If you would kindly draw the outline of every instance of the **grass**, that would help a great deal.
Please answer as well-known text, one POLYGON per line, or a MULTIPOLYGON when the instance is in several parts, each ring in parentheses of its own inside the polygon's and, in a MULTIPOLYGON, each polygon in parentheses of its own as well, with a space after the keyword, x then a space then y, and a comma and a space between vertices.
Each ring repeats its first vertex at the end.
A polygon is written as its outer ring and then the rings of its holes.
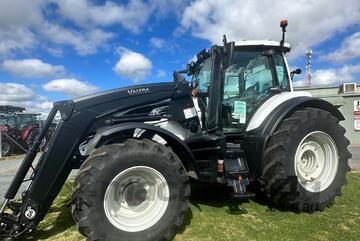
MULTIPOLYGON (((189 211, 186 217, 185 223, 176 236, 174 241, 197 241, 203 240, 210 241, 233 240, 345 240, 359 240, 360 236, 360 173, 350 173, 348 177, 348 184, 344 187, 342 196, 337 198, 335 205, 322 212, 316 212, 312 214, 304 213, 299 214, 281 211, 272 208, 265 201, 258 199, 247 201, 236 201, 229 198, 222 188, 214 188, 194 187, 189 211)), ((64 187, 44 220, 39 224, 38 229, 33 236, 23 240, 48 240, 54 241, 85 240, 77 231, 70 213, 69 199, 73 183, 69 182, 64 187)))

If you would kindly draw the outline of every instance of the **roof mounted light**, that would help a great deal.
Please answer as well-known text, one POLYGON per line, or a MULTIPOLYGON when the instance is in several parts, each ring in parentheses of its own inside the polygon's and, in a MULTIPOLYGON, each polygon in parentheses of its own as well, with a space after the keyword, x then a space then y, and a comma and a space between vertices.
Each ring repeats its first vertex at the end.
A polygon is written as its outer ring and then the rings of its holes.
POLYGON ((280 23, 280 27, 284 30, 282 31, 286 32, 286 28, 288 25, 288 20, 284 19, 286 20, 281 20, 280 23))
POLYGON ((281 20, 280 22, 280 26, 282 29, 282 40, 280 42, 280 46, 283 46, 285 42, 285 36, 286 28, 288 25, 288 20, 281 20))

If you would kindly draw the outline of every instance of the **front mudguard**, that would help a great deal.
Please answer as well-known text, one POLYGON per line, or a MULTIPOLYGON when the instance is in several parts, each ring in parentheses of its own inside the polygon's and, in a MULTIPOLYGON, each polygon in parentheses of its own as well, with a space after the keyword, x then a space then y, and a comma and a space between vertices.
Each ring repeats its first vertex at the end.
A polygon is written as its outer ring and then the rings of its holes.
POLYGON ((84 144, 80 146, 80 152, 82 156, 89 156, 93 152, 99 147, 106 144, 109 140, 114 139, 118 136, 122 134, 132 130, 139 129, 147 131, 157 135, 164 139, 174 152, 181 160, 183 164, 187 170, 190 176, 197 179, 198 169, 195 159, 194 155, 186 144, 178 137, 172 133, 164 129, 157 126, 142 123, 134 122, 124 123, 116 125, 98 129, 93 137, 84 144))

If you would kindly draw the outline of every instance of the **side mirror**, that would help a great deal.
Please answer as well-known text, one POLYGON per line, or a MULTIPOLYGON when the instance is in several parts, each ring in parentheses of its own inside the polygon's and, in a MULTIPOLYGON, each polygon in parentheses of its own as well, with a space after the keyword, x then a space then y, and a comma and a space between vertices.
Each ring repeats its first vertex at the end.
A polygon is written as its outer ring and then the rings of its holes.
POLYGON ((196 63, 192 61, 193 62, 190 62, 186 67, 188 77, 189 76, 193 75, 195 72, 196 67, 196 63))
POLYGON ((292 71, 291 70, 290 75, 292 81, 294 76, 296 73, 298 75, 302 73, 302 71, 299 67, 298 69, 292 71))

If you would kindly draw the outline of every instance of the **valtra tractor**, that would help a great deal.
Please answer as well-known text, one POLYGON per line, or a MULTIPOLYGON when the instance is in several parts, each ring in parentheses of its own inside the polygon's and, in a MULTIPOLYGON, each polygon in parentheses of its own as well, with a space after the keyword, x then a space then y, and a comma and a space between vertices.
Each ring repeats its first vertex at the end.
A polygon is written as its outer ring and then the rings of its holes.
POLYGON ((190 191, 189 178, 204 183, 215 183, 232 189, 232 198, 247 199, 255 196, 248 187, 253 184, 272 202, 281 209, 311 212, 324 209, 333 203, 346 181, 346 174, 349 170, 348 160, 351 156, 347 149, 349 142, 344 136, 345 129, 338 124, 345 119, 340 111, 328 102, 312 97, 308 92, 293 92, 291 76, 301 71, 290 72, 284 55, 290 51, 290 46, 284 41, 287 21, 281 21, 283 36, 281 41, 259 41, 227 42, 226 37, 222 46, 215 45, 199 53, 196 62, 191 62, 184 71, 174 72, 174 82, 140 85, 116 89, 71 100, 56 102, 34 144, 25 158, 5 195, 5 200, 0 211, 0 235, 5 240, 12 240, 32 232, 46 214, 72 170, 79 167, 72 196, 72 214, 80 232, 90 240, 123 241, 132 240, 171 240, 178 227, 182 225, 188 206, 190 191), (49 144, 36 165, 32 167, 33 161, 40 144, 57 113, 61 114, 61 119, 49 144), (25 181, 30 181, 28 187, 21 195, 21 201, 15 198, 20 186, 25 181), (186 74, 192 77, 191 83, 187 82, 182 74, 186 74), (26 174, 32 171, 31 180, 25 180, 26 174))

